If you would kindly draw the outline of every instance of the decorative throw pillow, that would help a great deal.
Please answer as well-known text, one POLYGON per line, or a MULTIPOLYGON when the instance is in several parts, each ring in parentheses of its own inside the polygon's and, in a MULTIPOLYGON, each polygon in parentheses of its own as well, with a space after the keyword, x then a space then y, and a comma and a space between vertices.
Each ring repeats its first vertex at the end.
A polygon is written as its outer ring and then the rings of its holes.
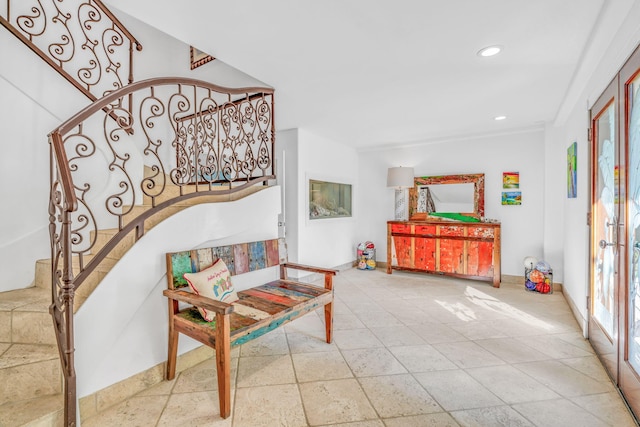
MULTIPOLYGON (((187 281, 190 287, 194 293, 213 299, 225 302, 229 304, 239 299, 232 285, 230 272, 222 259, 218 259, 212 266, 196 273, 185 273, 183 276, 187 281)), ((198 307, 199 312, 206 321, 211 322, 216 318, 214 313, 203 308, 198 307)))

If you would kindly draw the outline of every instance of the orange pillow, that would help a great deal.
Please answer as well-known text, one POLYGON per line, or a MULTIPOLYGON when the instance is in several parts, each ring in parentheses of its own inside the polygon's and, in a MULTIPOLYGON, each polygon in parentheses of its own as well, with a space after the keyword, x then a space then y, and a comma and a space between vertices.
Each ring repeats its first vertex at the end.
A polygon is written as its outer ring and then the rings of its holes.
MULTIPOLYGON (((230 304, 238 300, 238 298, 231 281, 231 275, 225 263, 219 258, 212 266, 196 273, 185 273, 183 276, 187 281, 190 287, 194 293, 216 300, 222 301, 230 304)), ((215 313, 199 307, 198 310, 204 319, 209 322, 215 320, 215 313)))

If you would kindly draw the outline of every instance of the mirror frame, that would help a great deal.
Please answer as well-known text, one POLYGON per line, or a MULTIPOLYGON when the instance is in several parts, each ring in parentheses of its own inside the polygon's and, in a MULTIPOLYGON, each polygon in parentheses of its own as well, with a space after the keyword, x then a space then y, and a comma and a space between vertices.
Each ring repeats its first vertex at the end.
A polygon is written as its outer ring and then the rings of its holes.
POLYGON ((420 186, 439 184, 449 184, 474 183, 474 212, 470 213, 462 213, 480 219, 484 216, 484 174, 459 174, 456 175, 414 177, 414 186, 409 189, 409 218, 412 220, 425 220, 428 216, 423 212, 417 212, 418 190, 420 186))

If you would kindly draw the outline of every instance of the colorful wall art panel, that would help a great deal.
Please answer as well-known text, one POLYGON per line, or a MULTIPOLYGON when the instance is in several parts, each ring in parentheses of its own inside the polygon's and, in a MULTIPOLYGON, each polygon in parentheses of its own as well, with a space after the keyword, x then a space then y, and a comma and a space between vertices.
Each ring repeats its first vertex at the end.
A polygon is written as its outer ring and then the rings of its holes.
POLYGON ((507 189, 518 188, 519 188, 519 172, 504 172, 503 175, 503 188, 507 189))
POLYGON ((521 192, 519 191, 512 191, 508 192, 502 192, 502 205, 521 205, 521 199, 522 201, 521 192))
POLYGON ((575 142, 569 146, 567 150, 567 198, 577 198, 577 142, 575 142))

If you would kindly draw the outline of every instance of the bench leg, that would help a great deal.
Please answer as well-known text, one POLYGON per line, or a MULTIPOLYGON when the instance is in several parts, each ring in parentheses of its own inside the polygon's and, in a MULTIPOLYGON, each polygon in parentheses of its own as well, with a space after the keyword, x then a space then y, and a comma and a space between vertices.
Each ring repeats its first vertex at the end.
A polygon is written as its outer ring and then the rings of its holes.
POLYGON ((325 318, 326 340, 326 342, 330 344, 332 342, 333 332, 333 303, 325 304, 324 310, 325 318))
POLYGON ((171 380, 175 378, 177 357, 178 345, 178 333, 175 329, 173 319, 169 318, 169 329, 168 352, 168 356, 166 370, 166 379, 171 380))
POLYGON ((230 324, 228 315, 216 314, 216 336, 215 349, 218 387, 220 414, 222 418, 228 418, 231 411, 230 384, 230 324))
MULTIPOLYGON (((333 333, 333 299, 332 302, 325 305, 324 311, 325 317, 326 341, 328 344, 332 343, 333 333)), ((333 275, 325 274, 324 281, 324 285, 325 289, 333 291, 332 276, 333 275)))

